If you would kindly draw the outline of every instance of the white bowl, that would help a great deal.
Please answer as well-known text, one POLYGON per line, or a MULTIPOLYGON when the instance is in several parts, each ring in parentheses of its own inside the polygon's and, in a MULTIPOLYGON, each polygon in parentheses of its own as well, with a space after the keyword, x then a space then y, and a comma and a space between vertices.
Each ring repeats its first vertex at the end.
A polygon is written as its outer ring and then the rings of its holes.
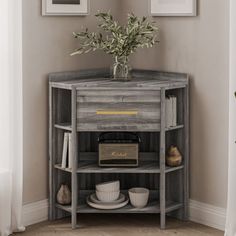
POLYGON ((145 188, 130 188, 132 189, 128 189, 130 190, 128 191, 131 204, 136 208, 142 208, 146 206, 148 202, 149 194, 149 190, 145 188))
POLYGON ((120 194, 120 191, 107 192, 101 191, 96 191, 96 195, 99 201, 100 200, 102 202, 112 202, 118 199, 120 194))
POLYGON ((97 191, 106 192, 115 192, 120 191, 120 181, 118 180, 116 181, 112 181, 101 183, 96 185, 96 189, 97 191))

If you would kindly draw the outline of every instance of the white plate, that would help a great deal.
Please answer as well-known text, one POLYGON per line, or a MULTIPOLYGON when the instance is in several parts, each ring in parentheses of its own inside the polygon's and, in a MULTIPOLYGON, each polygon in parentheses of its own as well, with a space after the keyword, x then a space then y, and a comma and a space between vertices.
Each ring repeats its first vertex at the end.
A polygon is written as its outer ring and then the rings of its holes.
POLYGON ((125 201, 125 195, 121 193, 120 194, 118 199, 114 201, 110 202, 103 202, 99 200, 98 199, 95 193, 94 193, 90 195, 90 201, 97 204, 102 204, 106 205, 113 204, 117 204, 125 201))
POLYGON ((90 196, 88 196, 86 200, 87 200, 87 204, 92 207, 98 209, 109 210, 121 208, 127 205, 129 201, 129 199, 127 198, 125 198, 125 201, 120 203, 114 204, 115 203, 111 204, 111 203, 108 204, 104 203, 106 204, 102 203, 100 204, 94 203, 90 200, 90 196))

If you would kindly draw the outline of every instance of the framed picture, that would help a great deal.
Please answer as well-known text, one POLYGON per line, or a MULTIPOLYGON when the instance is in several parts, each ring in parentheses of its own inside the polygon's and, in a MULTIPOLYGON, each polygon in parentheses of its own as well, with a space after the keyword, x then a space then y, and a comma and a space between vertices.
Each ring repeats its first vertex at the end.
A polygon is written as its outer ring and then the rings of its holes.
POLYGON ((149 0, 151 1, 150 6, 151 4, 151 15, 156 16, 196 16, 197 14, 197 0, 149 0))
POLYGON ((42 0, 42 15, 85 15, 89 14, 89 0, 42 0))

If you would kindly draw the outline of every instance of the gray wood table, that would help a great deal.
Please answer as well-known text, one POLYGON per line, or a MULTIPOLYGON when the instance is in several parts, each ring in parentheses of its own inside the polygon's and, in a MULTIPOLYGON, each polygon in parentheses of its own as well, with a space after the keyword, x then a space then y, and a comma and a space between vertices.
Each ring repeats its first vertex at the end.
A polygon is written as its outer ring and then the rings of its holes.
POLYGON ((111 81, 109 69, 97 69, 72 72, 53 73, 49 75, 49 170, 50 204, 49 217, 52 221, 71 214, 73 230, 79 223, 76 217, 83 213, 155 213, 160 214, 160 227, 164 230, 166 223, 166 214, 171 215, 183 220, 188 220, 189 180, 189 83, 187 74, 140 70, 132 70, 133 79, 129 82, 123 82, 111 81), (120 132, 127 131, 136 132, 141 137, 139 166, 135 168, 102 168, 98 166, 98 150, 97 139, 100 133, 106 131, 120 132), (132 187, 146 187, 150 189, 150 197, 148 205, 142 209, 137 209, 129 205, 123 208, 115 210, 99 210, 91 208, 86 204, 85 199, 94 189, 97 182, 120 179, 122 191, 127 194, 127 190, 132 187), (165 98, 169 95, 177 96, 177 126, 166 128, 166 107, 165 98), (64 132, 70 132, 72 136, 72 149, 73 163, 72 168, 61 168, 64 132), (172 144, 177 145, 183 156, 183 162, 181 166, 172 168, 166 166, 165 157, 167 148, 172 144), (59 205, 56 201, 56 194, 62 182, 70 185, 72 193, 72 203, 68 206, 59 205))

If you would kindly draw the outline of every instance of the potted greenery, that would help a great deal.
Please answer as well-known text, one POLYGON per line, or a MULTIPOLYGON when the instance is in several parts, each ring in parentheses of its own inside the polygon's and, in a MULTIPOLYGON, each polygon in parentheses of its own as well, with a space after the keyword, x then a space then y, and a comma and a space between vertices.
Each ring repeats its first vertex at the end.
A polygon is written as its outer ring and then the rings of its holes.
POLYGON ((113 16, 109 13, 99 13, 95 15, 98 18, 99 22, 98 26, 100 30, 99 32, 89 32, 87 28, 83 32, 73 33, 74 37, 79 40, 80 47, 74 51, 71 55, 82 54, 87 53, 91 51, 102 50, 106 53, 112 55, 114 59, 113 70, 113 75, 114 79, 123 80, 130 80, 130 73, 129 56, 136 51, 137 48, 147 48, 151 47, 159 41, 156 40, 158 29, 155 22, 149 22, 146 17, 139 18, 132 14, 128 14, 127 24, 123 26, 113 19, 113 16))

